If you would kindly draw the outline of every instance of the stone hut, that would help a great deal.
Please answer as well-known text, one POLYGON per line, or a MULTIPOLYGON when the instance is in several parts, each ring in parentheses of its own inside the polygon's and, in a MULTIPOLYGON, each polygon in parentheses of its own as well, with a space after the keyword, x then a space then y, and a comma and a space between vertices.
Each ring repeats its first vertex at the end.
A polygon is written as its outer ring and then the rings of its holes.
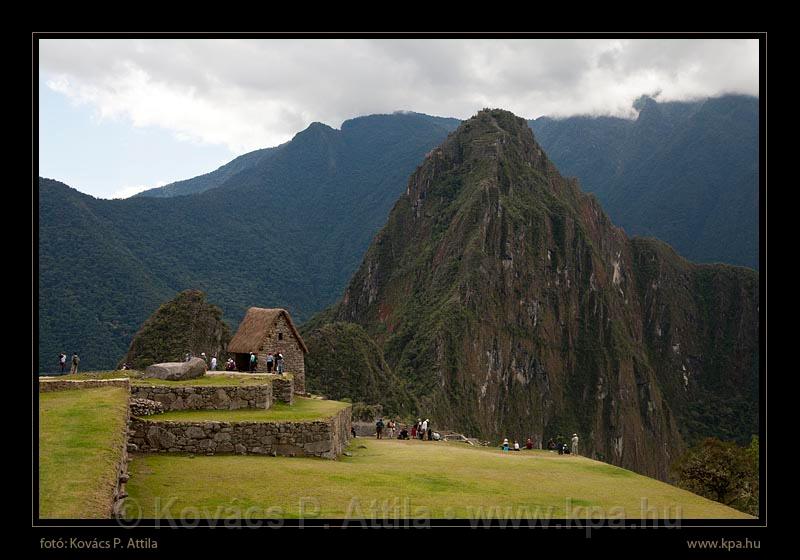
POLYGON ((304 375, 305 371, 304 356, 308 351, 288 312, 283 309, 273 309, 250 307, 235 334, 228 344, 227 350, 235 359, 238 371, 248 371, 250 351, 256 353, 258 357, 256 372, 267 372, 267 354, 280 352, 284 358, 284 372, 293 374, 294 382, 294 390, 301 393, 305 392, 304 375))

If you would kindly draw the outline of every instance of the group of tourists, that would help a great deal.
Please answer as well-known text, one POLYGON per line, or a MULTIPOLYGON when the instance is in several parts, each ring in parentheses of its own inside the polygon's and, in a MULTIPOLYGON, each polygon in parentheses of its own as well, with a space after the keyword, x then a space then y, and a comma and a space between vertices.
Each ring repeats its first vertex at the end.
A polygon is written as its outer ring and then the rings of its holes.
POLYGON ((431 423, 429 419, 422 420, 418 418, 416 423, 411 428, 410 438, 413 439, 432 441, 434 437, 431 423))
MULTIPOLYGON (((504 451, 520 451, 521 449, 519 442, 513 439, 511 444, 508 439, 505 437, 501 446, 504 451)), ((525 448, 529 450, 534 449, 534 444, 532 438, 529 437, 525 444, 525 448)))
MULTIPOLYGON (((395 420, 391 419, 385 422, 383 418, 379 417, 375 424, 376 439, 384 439, 384 434, 388 434, 388 438, 404 440, 415 439, 433 441, 437 441, 441 439, 440 435, 432 430, 432 425, 429 419, 419 419, 411 426, 410 430, 405 426, 398 428, 398 424, 395 420)), ((355 438, 355 429, 351 428, 351 433, 355 438)))
MULTIPOLYGON (((77 353, 73 353, 71 360, 70 374, 77 374, 80 361, 77 353)), ((60 352, 58 358, 60 370, 60 373, 63 374, 66 372, 67 356, 64 352, 60 352)))
MULTIPOLYGON (((271 352, 267 354, 266 361, 266 365, 267 373, 272 373, 274 369, 274 372, 282 376, 284 372, 284 356, 279 352, 273 353, 271 352)), ((249 364, 249 372, 255 372, 258 365, 258 355, 250 351, 249 364)))
MULTIPOLYGON (((551 451, 557 452, 561 455, 566 454, 579 454, 578 448, 579 444, 579 438, 575 432, 570 441, 570 446, 563 442, 561 436, 555 439, 551 438, 548 442, 546 448, 551 451)), ((509 442, 508 438, 504 438, 501 447, 504 452, 509 451, 520 451, 520 444, 515 440, 509 442)), ((534 448, 533 440, 529 437, 525 444, 525 448, 530 450, 534 448)))

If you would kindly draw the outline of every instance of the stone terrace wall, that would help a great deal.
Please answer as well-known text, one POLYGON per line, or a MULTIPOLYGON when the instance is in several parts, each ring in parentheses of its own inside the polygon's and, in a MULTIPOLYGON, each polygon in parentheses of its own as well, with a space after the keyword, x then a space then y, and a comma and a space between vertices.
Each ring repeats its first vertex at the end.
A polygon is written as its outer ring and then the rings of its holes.
POLYGON ((206 409, 221 410, 231 410, 247 408, 267 409, 271 407, 273 398, 273 389, 270 383, 258 385, 226 386, 205 386, 131 385, 131 396, 135 398, 142 398, 162 402, 165 411, 206 409))
POLYGON ((275 400, 289 404, 293 404, 294 388, 294 379, 277 377, 272 382, 272 389, 275 400))
POLYGON ((128 388, 130 384, 128 378, 98 380, 64 380, 52 378, 39 378, 39 393, 46 392, 79 389, 83 389, 116 386, 128 388))
POLYGON ((305 422, 188 422, 150 421, 133 418, 131 422, 131 441, 143 452, 162 452, 208 454, 244 454, 298 456, 313 456, 334 459, 340 455, 348 441, 350 431, 351 407, 347 407, 328 420, 305 422))

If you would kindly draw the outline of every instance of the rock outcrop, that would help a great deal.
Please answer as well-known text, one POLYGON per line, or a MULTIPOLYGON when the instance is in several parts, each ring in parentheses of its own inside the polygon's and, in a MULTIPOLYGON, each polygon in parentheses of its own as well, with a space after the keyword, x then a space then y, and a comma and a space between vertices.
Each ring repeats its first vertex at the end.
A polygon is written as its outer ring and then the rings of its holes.
POLYGON ((144 378, 156 378, 165 380, 176 381, 201 377, 205 374, 207 369, 205 361, 200 358, 192 358, 188 361, 182 362, 169 362, 150 365, 145 369, 144 378))

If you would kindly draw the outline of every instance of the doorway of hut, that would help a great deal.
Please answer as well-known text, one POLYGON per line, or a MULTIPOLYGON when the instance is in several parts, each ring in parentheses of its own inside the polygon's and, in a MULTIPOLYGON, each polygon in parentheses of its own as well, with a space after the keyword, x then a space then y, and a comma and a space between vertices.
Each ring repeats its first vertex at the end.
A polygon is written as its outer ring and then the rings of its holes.
POLYGON ((242 372, 249 372, 250 366, 249 367, 250 353, 234 353, 234 359, 236 366, 237 371, 242 372))

